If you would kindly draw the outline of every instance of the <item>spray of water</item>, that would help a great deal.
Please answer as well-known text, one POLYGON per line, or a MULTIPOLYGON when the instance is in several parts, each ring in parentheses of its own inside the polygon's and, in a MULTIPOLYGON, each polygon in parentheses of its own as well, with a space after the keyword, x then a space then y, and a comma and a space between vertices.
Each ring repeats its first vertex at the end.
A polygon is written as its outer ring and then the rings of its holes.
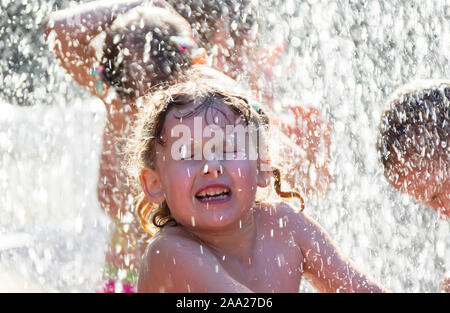
MULTIPOLYGON (((329 121, 332 129, 331 166, 333 181, 326 199, 317 198, 306 203, 305 211, 318 221, 331 235, 340 248, 362 268, 392 291, 419 292, 437 292, 444 270, 450 268, 449 223, 439 219, 435 211, 417 203, 393 189, 383 177, 375 148, 379 119, 385 100, 394 89, 415 79, 450 77, 450 7, 445 0, 384 1, 280 0, 259 0, 261 44, 288 43, 288 48, 274 66, 275 79, 273 83, 277 92, 276 112, 281 112, 283 105, 305 103, 319 108, 329 121)), ((104 106, 70 79, 48 50, 43 40, 42 22, 51 11, 72 6, 74 1, 7 1, 0 2, 0 274, 0 289, 5 288, 3 281, 20 290, 69 291, 92 291, 103 263, 106 235, 106 220, 97 203, 96 188, 102 128, 105 118, 104 106)), ((300 291, 313 292, 309 284, 302 284, 300 291)), ((283 255, 275 260, 279 266, 283 265, 283 255)))

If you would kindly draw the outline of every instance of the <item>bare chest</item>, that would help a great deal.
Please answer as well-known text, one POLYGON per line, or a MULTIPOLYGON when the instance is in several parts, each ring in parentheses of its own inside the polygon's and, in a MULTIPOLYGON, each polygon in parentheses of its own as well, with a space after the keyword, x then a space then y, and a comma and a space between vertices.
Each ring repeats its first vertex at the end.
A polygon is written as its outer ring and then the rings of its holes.
POLYGON ((292 238, 289 233, 277 230, 278 234, 270 231, 259 235, 253 255, 248 259, 248 264, 232 262, 224 263, 224 267, 233 278, 255 292, 298 292, 300 285, 303 269, 303 254, 292 238))

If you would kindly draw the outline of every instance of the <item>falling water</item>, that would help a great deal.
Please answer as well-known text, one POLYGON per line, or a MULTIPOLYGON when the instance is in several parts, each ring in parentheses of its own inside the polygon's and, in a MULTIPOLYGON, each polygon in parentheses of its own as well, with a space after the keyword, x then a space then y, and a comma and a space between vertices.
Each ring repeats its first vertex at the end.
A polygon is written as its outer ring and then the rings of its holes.
MULTIPOLYGON (((259 4, 263 44, 287 42, 290 46, 273 69, 278 78, 275 84, 281 103, 306 103, 321 109, 332 128, 332 158, 333 182, 326 199, 315 199, 306 203, 305 211, 322 225, 345 254, 388 289, 397 292, 439 292, 439 284, 445 270, 450 268, 449 223, 439 219, 436 212, 395 191, 385 180, 377 160, 375 145, 380 115, 385 100, 398 86, 420 78, 450 78, 450 5, 445 0, 377 1, 285 0, 276 1, 260 0, 259 4)), ((99 207, 96 194, 98 164, 105 113, 103 105, 74 83, 58 64, 45 45, 41 28, 43 20, 51 11, 75 5, 76 1, 16 1, 0 0, 0 290, 83 291, 92 291, 101 272, 107 235, 106 218, 99 207)), ((314 292, 308 284, 302 284, 300 291, 314 292)))
MULTIPOLYGON (((318 107, 324 112, 332 127, 332 154, 333 182, 327 199, 307 202, 305 211, 317 220, 331 235, 343 252, 390 290, 398 292, 440 292, 439 284, 445 271, 450 266, 449 235, 449 223, 439 219, 437 213, 430 208, 417 204, 408 197, 397 192, 386 182, 377 159, 376 144, 377 130, 383 105, 390 93, 401 85, 417 79, 450 77, 450 5, 445 1, 303 1, 271 1, 267 3, 267 27, 272 35, 267 36, 267 41, 290 42, 290 47, 278 69, 280 74, 278 86, 284 96, 283 101, 288 104, 305 103, 318 107), (286 66, 293 62, 292 70, 286 71, 286 66), (269 8, 277 7, 276 13, 269 8)), ((304 290, 310 290, 308 285, 304 285, 304 290)))

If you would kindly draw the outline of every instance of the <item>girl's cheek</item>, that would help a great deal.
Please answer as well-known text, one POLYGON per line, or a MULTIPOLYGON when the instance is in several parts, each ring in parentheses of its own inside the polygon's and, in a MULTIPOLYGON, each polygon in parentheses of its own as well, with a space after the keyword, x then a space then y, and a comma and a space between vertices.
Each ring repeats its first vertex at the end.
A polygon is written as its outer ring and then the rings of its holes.
POLYGON ((188 162, 179 162, 182 164, 176 164, 178 165, 172 167, 170 171, 167 172, 168 178, 169 179, 176 185, 181 185, 183 186, 190 185, 190 183, 194 177, 195 173, 196 170, 194 166, 188 162))
POLYGON ((232 175, 234 181, 239 185, 247 186, 252 185, 254 181, 256 183, 257 168, 256 161, 254 165, 252 161, 225 161, 228 163, 224 165, 228 168, 228 172, 232 175))

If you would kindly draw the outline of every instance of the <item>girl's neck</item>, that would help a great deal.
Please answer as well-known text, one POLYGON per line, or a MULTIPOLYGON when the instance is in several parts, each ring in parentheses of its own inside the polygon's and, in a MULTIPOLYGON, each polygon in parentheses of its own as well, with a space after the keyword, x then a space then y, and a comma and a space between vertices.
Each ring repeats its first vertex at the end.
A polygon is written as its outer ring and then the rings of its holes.
POLYGON ((248 264, 249 257, 250 259, 253 253, 257 230, 254 213, 254 208, 250 208, 244 218, 233 227, 231 227, 226 230, 218 232, 203 231, 191 230, 190 228, 189 232, 206 244, 211 248, 213 252, 218 258, 223 259, 227 257, 232 257, 238 260, 243 264, 248 264))

